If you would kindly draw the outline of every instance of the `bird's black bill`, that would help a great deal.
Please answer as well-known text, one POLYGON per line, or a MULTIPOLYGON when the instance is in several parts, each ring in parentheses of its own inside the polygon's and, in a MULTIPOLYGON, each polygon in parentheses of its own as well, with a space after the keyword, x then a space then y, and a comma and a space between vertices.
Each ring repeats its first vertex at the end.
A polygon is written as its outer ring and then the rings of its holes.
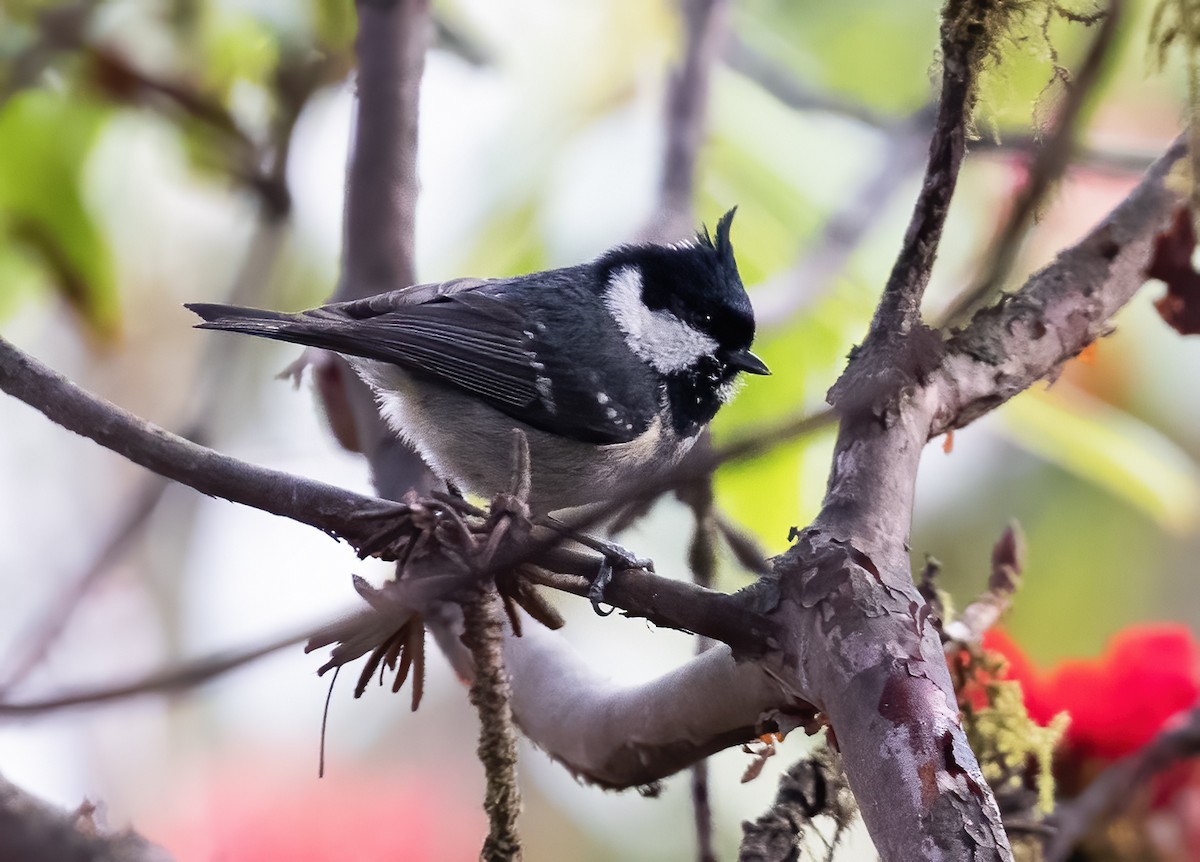
POLYGON ((733 368, 743 372, 761 375, 770 375, 770 371, 763 361, 748 350, 748 348, 729 355, 727 362, 733 368))

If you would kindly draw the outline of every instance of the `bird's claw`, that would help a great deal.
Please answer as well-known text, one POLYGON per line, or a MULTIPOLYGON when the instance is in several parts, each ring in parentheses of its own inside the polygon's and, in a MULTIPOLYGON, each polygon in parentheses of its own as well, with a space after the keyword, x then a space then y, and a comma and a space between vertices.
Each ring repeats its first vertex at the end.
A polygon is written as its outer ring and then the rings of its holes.
POLYGON ((606 611, 600 605, 605 602, 605 592, 613 580, 614 570, 609 558, 603 557, 597 575, 589 587, 587 596, 597 616, 605 617, 610 615, 615 611, 615 607, 609 605, 606 611))
POLYGON ((599 570, 588 591, 588 597, 596 613, 602 617, 610 615, 614 609, 611 605, 606 612, 600 606, 602 602, 606 602, 605 595, 607 589, 613 581, 617 565, 622 569, 640 569, 650 572, 654 571, 653 561, 648 558, 638 557, 623 547, 614 543, 594 539, 591 547, 602 554, 599 570))

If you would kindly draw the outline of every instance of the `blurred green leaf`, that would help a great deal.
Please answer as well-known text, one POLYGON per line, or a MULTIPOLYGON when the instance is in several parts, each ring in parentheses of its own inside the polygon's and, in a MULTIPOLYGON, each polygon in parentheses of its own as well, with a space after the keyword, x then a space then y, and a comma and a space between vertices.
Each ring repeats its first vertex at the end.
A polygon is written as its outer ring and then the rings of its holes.
MULTIPOLYGON (((1133 517, 1122 499, 1105 494, 1090 493, 1080 479, 1054 470, 1022 475, 1017 483, 1027 508, 1021 519, 1027 533, 1028 558, 1020 595, 1003 623, 1036 660, 1047 663, 1069 655, 1098 654, 1109 635, 1133 621, 1151 616, 1164 582, 1164 544, 1162 535, 1149 519, 1133 517)), ((977 563, 970 596, 984 583, 984 543, 979 544, 974 554, 977 563)))
POLYGON ((547 266, 545 251, 537 225, 538 209, 536 200, 529 200, 510 211, 493 213, 475 236, 475 241, 455 271, 468 275, 485 275, 489 277, 503 277, 540 271, 547 266))
POLYGON ((335 2, 335 0, 313 0, 310 4, 314 33, 318 42, 331 52, 340 52, 350 49, 355 37, 357 26, 357 18, 354 4, 350 2, 335 2))
POLYGON ((28 90, 17 94, 0 108, 0 217, 0 237, 38 261, 52 276, 56 288, 79 315, 90 333, 106 341, 116 338, 120 328, 119 306, 111 255, 106 242, 83 198, 84 170, 91 147, 110 112, 102 106, 42 90, 28 90))
MULTIPOLYGON (((754 350, 772 370, 772 376, 747 380, 736 398, 718 414, 713 427, 718 444, 756 428, 771 427, 799 414, 823 409, 825 393, 841 369, 848 344, 865 329, 864 307, 853 300, 853 290, 829 296, 786 328, 771 331, 755 343, 754 350)), ((829 468, 826 456, 835 429, 831 426, 750 461, 731 464, 718 471, 716 482, 719 504, 743 527, 753 531, 771 553, 785 548, 790 526, 806 524, 818 509, 829 468)))
POLYGON ((1007 435, 1024 448, 1127 501, 1170 531, 1184 532, 1195 528, 1200 521, 1200 471, 1188 455, 1161 433, 1132 416, 1062 382, 1050 390, 1031 390, 1015 398, 1002 411, 1007 435))
MULTIPOLYGON (((206 17, 203 31, 204 57, 201 67, 205 76, 205 85, 226 97, 237 82, 244 81, 263 86, 267 86, 279 62, 280 52, 275 31, 254 17, 244 14, 227 14, 214 7, 205 7, 211 10, 206 17)), ((344 5, 335 3, 319 5, 344 5)))
POLYGON ((739 6, 738 32, 745 40, 777 61, 790 66, 802 80, 818 89, 843 96, 875 108, 906 113, 930 100, 929 66, 939 33, 938 2, 882 4, 868 0, 812 0, 803 4, 779 0, 749 0, 739 6))

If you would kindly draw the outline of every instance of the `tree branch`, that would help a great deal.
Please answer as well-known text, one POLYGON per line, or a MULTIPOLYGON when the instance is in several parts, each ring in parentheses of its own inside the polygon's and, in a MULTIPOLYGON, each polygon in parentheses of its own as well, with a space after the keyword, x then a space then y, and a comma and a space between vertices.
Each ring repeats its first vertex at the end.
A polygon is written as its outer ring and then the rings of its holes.
POLYGON ((378 531, 378 519, 398 516, 404 509, 398 505, 356 494, 327 484, 248 464, 191 442, 89 394, 0 338, 0 389, 42 412, 52 421, 103 446, 148 469, 207 494, 305 523, 359 547, 378 531))
POLYGON ((156 671, 128 682, 82 689, 39 700, 20 702, 0 702, 0 716, 27 716, 81 706, 99 704, 145 694, 160 694, 180 691, 202 684, 267 655, 307 641, 317 632, 323 631, 327 626, 315 629, 311 627, 243 650, 226 651, 156 671))
POLYGON ((921 384, 907 386, 882 414, 867 410, 843 415, 827 497, 816 522, 775 566, 784 596, 772 618, 791 637, 782 650, 780 682, 823 709, 837 733, 849 778, 869 830, 884 858, 1011 858, 996 806, 959 726, 953 691, 928 609, 911 584, 906 543, 917 466, 924 442, 951 427, 960 427, 1045 376, 1107 329, 1109 319, 1143 283, 1155 236, 1165 228, 1184 195, 1166 184, 1168 172, 1186 153, 1181 139, 1157 162, 1134 192, 1092 233, 1002 304, 977 314, 967 329, 951 340, 944 362, 921 384))
MULTIPOLYGON (((811 718, 811 708, 782 694, 769 672, 756 662, 737 662, 728 647, 720 645, 659 678, 635 685, 618 685, 596 673, 563 639, 537 625, 525 625, 521 638, 505 638, 505 662, 512 674, 514 716, 525 735, 578 778, 601 787, 617 789, 649 785, 723 749, 765 733, 802 724, 811 718)), ((472 672, 470 657, 458 641, 462 618, 445 608, 443 618, 431 631, 459 674, 469 679, 472 672)))
POLYGON ((1146 271, 1151 259, 1155 238, 1167 228, 1176 208, 1184 204, 1185 196, 1166 182, 1172 169, 1187 153, 1187 142, 1181 135, 1147 173, 1138 187, 1079 243, 1061 252, 1053 263, 1031 277, 1020 291, 977 313, 964 329, 955 333, 947 345, 947 357, 934 382, 939 402, 930 435, 934 436, 965 425, 1045 377, 1054 377, 1062 363, 1078 354, 1085 346, 1111 331, 1110 318, 1125 305, 1147 280, 1146 271))
POLYGON ((900 250, 876 311, 866 343, 905 335, 920 324, 920 303, 930 276, 964 153, 967 124, 975 101, 976 78, 980 61, 987 48, 987 35, 977 33, 965 26, 965 21, 973 12, 970 3, 955 4, 950 3, 944 11, 941 31, 942 85, 938 110, 931 139, 925 178, 900 250))
POLYGON ((685 36, 684 54, 680 65, 671 76, 667 98, 666 141, 657 212, 642 239, 661 242, 671 242, 690 235, 695 226, 694 195, 696 165, 705 134, 711 69, 722 50, 726 35, 728 15, 728 0, 681 0, 685 36))
POLYGON ((162 848, 154 845, 130 830, 117 833, 102 832, 95 821, 95 807, 85 801, 76 812, 64 812, 33 796, 0 776, 0 858, 7 860, 39 860, 43 862, 172 862, 172 857, 162 848))
POLYGON ((1102 772, 1078 798, 1058 807, 1048 822, 1055 830, 1044 851, 1045 862, 1061 862, 1071 857, 1072 851, 1094 825, 1121 812, 1135 797, 1135 791, 1163 771, 1179 761, 1200 756, 1200 708, 1195 708, 1172 719, 1163 731, 1140 750, 1122 759, 1102 772))
MULTIPOLYGON (((1078 128, 1084 105, 1100 80, 1105 61, 1113 44, 1122 9, 1120 0, 1109 0, 1106 12, 1101 15, 1098 29, 1078 72, 1068 85, 1067 95, 1053 122, 1053 128, 1034 152, 1026 180, 1008 218, 989 249, 980 277, 943 313, 943 322, 954 321, 989 296, 1004 283, 1016 259, 1022 240, 1046 196, 1065 172, 1075 149, 1078 128)), ((1065 70, 1058 70, 1065 77, 1065 70)))
POLYGON ((845 196, 840 206, 829 216, 818 234, 787 271, 756 287, 751 293, 757 327, 763 331, 787 325, 817 297, 822 296, 845 266, 868 232, 887 211, 888 202, 919 166, 927 150, 926 138, 930 124, 929 110, 924 108, 909 117, 894 124, 882 145, 879 163, 860 185, 845 196))

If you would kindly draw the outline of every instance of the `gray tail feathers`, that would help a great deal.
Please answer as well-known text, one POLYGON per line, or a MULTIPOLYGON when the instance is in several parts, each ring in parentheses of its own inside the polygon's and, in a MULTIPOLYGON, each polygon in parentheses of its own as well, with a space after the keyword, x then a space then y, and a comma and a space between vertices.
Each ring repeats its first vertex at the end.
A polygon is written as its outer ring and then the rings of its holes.
POLYGON ((186 303, 185 307, 200 316, 204 322, 197 324, 195 328, 219 330, 249 334, 308 346, 325 348, 337 351, 345 351, 345 338, 332 330, 331 321, 305 314, 295 314, 210 303, 186 303))

